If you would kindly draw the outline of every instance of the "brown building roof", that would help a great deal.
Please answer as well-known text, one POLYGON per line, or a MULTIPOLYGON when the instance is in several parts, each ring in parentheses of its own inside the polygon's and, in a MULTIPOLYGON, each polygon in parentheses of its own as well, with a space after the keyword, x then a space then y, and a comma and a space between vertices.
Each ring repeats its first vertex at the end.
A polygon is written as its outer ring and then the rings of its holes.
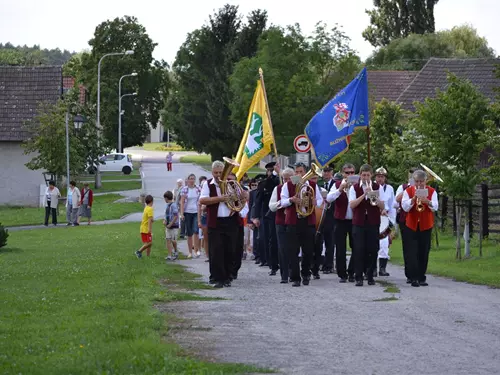
POLYGON ((437 87, 438 89, 445 90, 447 86, 447 71, 453 73, 459 77, 465 78, 471 81, 485 95, 492 101, 495 97, 496 93, 492 89, 496 87, 500 87, 500 80, 495 77, 495 70, 498 64, 500 64, 500 59, 453 59, 431 58, 403 93, 399 97, 397 101, 402 103, 402 108, 413 111, 414 109, 413 101, 423 102, 427 97, 431 98, 435 97, 437 87))
POLYGON ((29 67, 7 66, 0 66, 0 141, 25 141, 28 137, 28 133, 23 129, 24 123, 34 117, 39 103, 46 101, 54 103, 61 97, 63 80, 62 77, 62 67, 58 66, 43 66, 29 67))
POLYGON ((413 80, 418 73, 418 71, 378 71, 368 70, 368 82, 370 97, 378 103, 384 98, 390 101, 396 101, 403 92, 413 80))

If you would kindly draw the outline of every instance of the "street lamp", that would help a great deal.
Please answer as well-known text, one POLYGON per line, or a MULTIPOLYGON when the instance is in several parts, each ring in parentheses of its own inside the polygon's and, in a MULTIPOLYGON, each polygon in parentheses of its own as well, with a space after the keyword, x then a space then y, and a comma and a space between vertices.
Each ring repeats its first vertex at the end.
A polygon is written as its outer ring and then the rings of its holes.
MULTIPOLYGON (((99 132, 101 128, 100 117, 100 72, 102 60, 106 57, 111 56, 125 55, 129 55, 134 54, 134 50, 126 50, 128 51, 119 52, 107 53, 101 57, 98 63, 98 77, 97 100, 97 118, 96 125, 99 132)), ((97 163, 97 168, 95 186, 98 190, 101 186, 100 163, 97 163)))
MULTIPOLYGON (((118 132, 119 148, 118 152, 122 152, 121 149, 121 144, 122 130, 121 132, 122 126, 122 115, 123 115, 125 111, 122 111, 122 104, 121 106, 122 100, 123 98, 129 96, 137 96, 137 92, 133 92, 135 93, 120 95, 119 100, 119 121, 118 132)), ((120 92, 121 94, 121 89, 120 92)))
MULTIPOLYGON (((70 155, 69 132, 69 110, 68 112, 67 110, 65 119, 66 133, 66 153, 67 175, 67 186, 69 186, 70 178, 70 155)), ((86 121, 85 117, 84 117, 80 115, 76 115, 73 119, 75 129, 80 130, 86 121)))
POLYGON ((121 121, 121 87, 122 79, 126 77, 138 76, 136 72, 133 72, 133 73, 125 75, 122 76, 119 81, 119 117, 118 136, 118 147, 117 152, 122 152, 122 140, 121 121))

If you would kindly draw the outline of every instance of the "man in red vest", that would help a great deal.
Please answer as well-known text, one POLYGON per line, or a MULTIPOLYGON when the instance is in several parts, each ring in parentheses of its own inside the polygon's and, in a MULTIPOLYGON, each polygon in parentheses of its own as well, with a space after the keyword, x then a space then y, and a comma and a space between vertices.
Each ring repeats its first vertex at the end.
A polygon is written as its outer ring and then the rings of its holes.
POLYGON ((220 161, 214 161, 212 165, 212 174, 213 178, 206 181, 203 185, 200 196, 199 203, 207 206, 207 223, 209 242, 209 259, 210 273, 216 283, 213 284, 214 288, 230 287, 233 267, 233 255, 237 246, 238 236, 238 215, 229 209, 226 203, 229 201, 229 197, 221 195, 220 184, 220 179, 224 167, 224 163, 220 161))
POLYGON ((334 214, 335 222, 334 232, 335 244, 335 253, 337 274, 340 279, 338 282, 345 283, 349 277, 349 282, 354 282, 353 265, 352 256, 349 264, 349 270, 346 269, 346 254, 347 236, 349 236, 349 243, 352 251, 353 246, 352 231, 352 210, 349 205, 348 198, 348 194, 343 191, 347 186, 347 178, 355 174, 355 169, 354 165, 350 163, 346 163, 342 169, 343 180, 336 181, 327 196, 327 202, 335 202, 334 214))
MULTIPOLYGON (((280 283, 284 284, 289 282, 289 263, 288 248, 286 242, 285 209, 281 207, 281 196, 283 184, 280 184, 273 190, 269 204, 269 209, 273 212, 275 212, 275 222, 277 235, 278 249, 280 271, 281 279, 280 283)), ((294 170, 289 167, 282 171, 283 183, 286 184, 294 173, 294 170)))
POLYGON ((414 186, 413 174, 418 168, 410 168, 408 176, 408 182, 403 184, 398 187, 395 196, 395 207, 397 211, 396 221, 398 224, 402 242, 402 246, 404 261, 404 267, 405 275, 407 279, 407 283, 411 283, 407 268, 408 260, 407 261, 408 253, 408 248, 406 239, 407 235, 406 223, 406 212, 402 208, 401 204, 403 196, 404 191, 410 186, 414 186))
MULTIPOLYGON (((285 207, 285 224, 287 227, 287 243, 289 254, 289 258, 291 269, 291 274, 292 286, 296 287, 300 286, 301 276, 303 285, 309 285, 312 254, 314 246, 315 227, 316 219, 315 212, 306 217, 298 216, 296 209, 296 203, 300 203, 300 199, 296 194, 296 186, 292 181, 288 181, 283 187, 281 193, 281 207, 285 207), (302 263, 300 268, 298 256, 301 248, 302 250, 302 263)), ((314 199, 317 207, 321 207, 323 200, 321 192, 316 184, 311 181, 306 181, 305 184, 309 185, 315 193, 314 199)), ((301 177, 305 175, 306 171, 306 166, 302 163, 297 163, 295 169, 296 176, 301 177)))
POLYGON ((438 200, 436 191, 431 187, 426 185, 427 175, 425 171, 418 170, 413 173, 415 186, 410 186, 404 191, 402 201, 402 208, 406 213, 407 243, 408 275, 411 281, 411 285, 415 287, 423 286, 427 286, 426 277, 426 273, 431 242, 431 236, 434 223, 434 213, 438 208, 438 200), (417 209, 420 204, 421 210, 417 209))
POLYGON ((356 286, 363 286, 363 273, 367 267, 367 272, 368 285, 376 285, 373 277, 374 263, 373 259, 377 257, 379 249, 379 235, 380 219, 381 215, 388 215, 384 208, 385 205, 383 200, 377 198, 377 205, 372 205, 369 198, 370 192, 375 192, 379 190, 379 185, 372 182, 372 176, 373 170, 370 165, 366 164, 360 167, 360 182, 352 186, 349 191, 349 204, 353 212, 353 217, 352 221, 353 229, 354 247, 353 251, 356 286))

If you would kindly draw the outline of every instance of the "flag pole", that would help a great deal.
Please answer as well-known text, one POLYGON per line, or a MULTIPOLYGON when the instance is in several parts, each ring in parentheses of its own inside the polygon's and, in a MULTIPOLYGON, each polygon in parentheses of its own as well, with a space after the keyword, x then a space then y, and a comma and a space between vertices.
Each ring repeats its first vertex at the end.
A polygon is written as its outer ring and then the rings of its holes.
MULTIPOLYGON (((260 80, 264 95, 268 117, 269 124, 271 129, 273 141, 273 145, 275 157, 277 162, 279 161, 278 156, 276 142, 273 128, 271 118, 270 109, 268 101, 267 94, 264 81, 263 72, 262 68, 259 67, 259 72, 260 80)), ((279 176, 281 182, 283 182, 281 176, 279 176)))
POLYGON ((367 130, 367 159, 368 159, 367 163, 370 164, 371 159, 370 146, 370 127, 368 123, 367 130))

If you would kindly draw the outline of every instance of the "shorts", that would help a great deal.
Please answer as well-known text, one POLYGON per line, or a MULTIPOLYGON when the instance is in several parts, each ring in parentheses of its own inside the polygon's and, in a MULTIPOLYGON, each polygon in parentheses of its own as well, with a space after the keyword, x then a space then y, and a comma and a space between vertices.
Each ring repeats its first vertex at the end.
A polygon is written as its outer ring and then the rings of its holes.
POLYGON ((177 240, 178 236, 178 228, 166 228, 165 233, 165 239, 168 240, 177 240))
POLYGON ((151 243, 152 241, 152 234, 150 233, 141 233, 142 242, 145 243, 151 243))
POLYGON ((206 227, 207 225, 207 215, 205 214, 206 215, 202 215, 201 219, 201 223, 202 227, 206 227))
POLYGON ((198 233, 198 228, 197 213, 185 213, 184 215, 185 229, 185 236, 190 237, 198 233))

